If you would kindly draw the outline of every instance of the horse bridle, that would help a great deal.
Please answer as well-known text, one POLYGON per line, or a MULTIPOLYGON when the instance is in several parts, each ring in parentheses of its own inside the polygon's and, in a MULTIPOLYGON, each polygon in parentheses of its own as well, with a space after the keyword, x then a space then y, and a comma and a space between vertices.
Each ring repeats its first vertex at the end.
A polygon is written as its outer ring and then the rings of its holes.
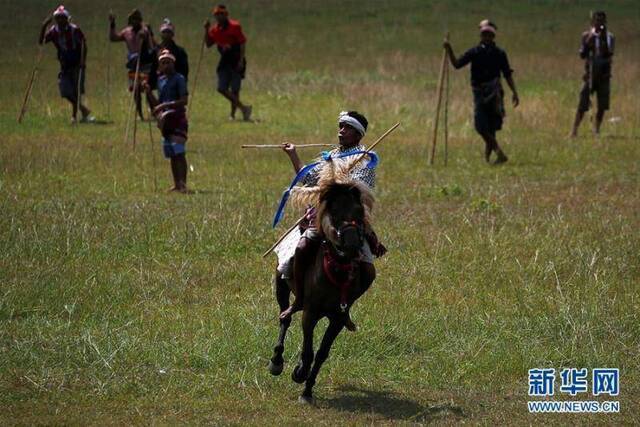
POLYGON ((358 235, 359 247, 361 247, 364 243, 364 225, 354 220, 351 221, 342 225, 338 228, 336 228, 336 234, 339 246, 336 246, 333 242, 329 242, 335 251, 337 255, 341 258, 346 258, 345 253, 341 249, 341 247, 344 247, 343 242, 343 238, 345 231, 351 229, 355 229, 358 235))

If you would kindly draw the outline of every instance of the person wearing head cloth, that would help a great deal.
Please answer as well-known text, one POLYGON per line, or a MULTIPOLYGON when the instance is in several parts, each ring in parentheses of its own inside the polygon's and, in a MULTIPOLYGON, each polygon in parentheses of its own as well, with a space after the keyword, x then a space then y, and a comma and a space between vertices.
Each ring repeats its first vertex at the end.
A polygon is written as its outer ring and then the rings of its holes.
POLYGON ((153 90, 157 87, 158 70, 159 66, 158 61, 158 57, 163 50, 169 50, 172 55, 176 58, 175 65, 175 69, 177 73, 182 75, 188 83, 189 70, 188 57, 185 49, 176 44, 174 39, 175 35, 175 27, 171 21, 167 18, 165 18, 160 26, 159 30, 161 37, 161 42, 155 48, 155 53, 149 77, 149 84, 153 90))
POLYGON ((188 167, 185 146, 188 135, 188 124, 185 107, 188 103, 188 93, 186 79, 176 71, 175 65, 176 59, 170 51, 166 49, 161 51, 158 59, 159 65, 159 75, 157 85, 158 97, 154 95, 148 82, 143 82, 143 87, 153 114, 156 118, 163 137, 162 143, 165 157, 170 159, 172 173, 175 185, 170 190, 188 194, 187 183, 187 175, 188 167))
POLYGON ((129 91, 133 91, 135 82, 136 72, 139 60, 138 78, 139 86, 134 95, 136 102, 136 106, 139 117, 143 120, 144 118, 141 101, 141 96, 140 92, 141 82, 148 82, 149 76, 155 53, 154 48, 156 44, 152 29, 143 21, 142 14, 139 9, 134 9, 128 16, 128 25, 118 32, 116 30, 115 15, 109 13, 109 19, 110 27, 109 38, 111 42, 125 42, 127 49, 127 57, 126 66, 128 75, 129 91))
POLYGON ((585 113, 589 110, 591 102, 590 98, 591 94, 596 93, 597 109, 593 126, 593 133, 598 136, 605 113, 609 108, 610 100, 610 85, 612 62, 615 45, 614 34, 607 30, 606 12, 598 11, 591 16, 591 28, 582 34, 581 45, 579 52, 580 57, 585 61, 585 72, 583 76, 583 86, 579 97, 579 101, 570 137, 576 137, 578 129, 585 113))
MULTIPOLYGON (((321 243, 320 235, 314 226, 316 213, 314 208, 309 208, 300 227, 298 240, 292 239, 292 245, 285 245, 275 249, 279 259, 278 273, 284 278, 289 278, 293 274, 295 289, 294 302, 284 311, 280 315, 280 319, 284 321, 290 318, 292 314, 302 309, 303 299, 305 270, 311 263, 321 243)), ((338 121, 338 146, 329 153, 332 157, 353 152, 363 151, 367 149, 361 143, 361 139, 365 136, 368 125, 366 117, 356 111, 344 111, 339 114, 338 121)), ((365 242, 362 250, 360 266, 361 281, 365 290, 369 287, 375 278, 376 272, 373 263, 374 257, 382 257, 386 252, 386 248, 379 241, 370 224, 366 224, 365 235, 365 242)), ((370 168, 361 162, 350 171, 351 178, 361 182, 372 190, 375 188, 376 174, 375 168, 370 168)), ((297 153, 295 144, 290 143, 284 143, 281 148, 288 156, 296 173, 302 169, 303 165, 297 153)), ((312 187, 317 185, 323 164, 318 164, 302 180, 300 185, 312 187)), ((346 326, 350 330, 355 330, 355 324, 348 317, 346 326)), ((352 161, 351 156, 340 159, 336 158, 330 161, 352 161)))
POLYGON ((460 58, 456 58, 450 43, 445 39, 444 46, 451 63, 457 70, 471 63, 471 83, 474 101, 474 120, 475 128, 485 142, 485 161, 490 162, 491 154, 495 151, 496 157, 494 164, 505 163, 508 159, 499 145, 496 136, 497 131, 501 130, 505 113, 503 97, 504 93, 501 82, 501 76, 504 77, 512 92, 512 103, 515 108, 519 105, 519 99, 513 77, 513 71, 510 67, 506 52, 495 44, 497 26, 492 21, 485 19, 479 23, 480 43, 463 54, 460 58))
MULTIPOLYGON (((78 97, 84 94, 85 69, 87 53, 87 45, 85 36, 78 26, 70 22, 70 12, 62 4, 42 23, 39 39, 40 44, 52 42, 56 48, 61 69, 58 75, 58 84, 61 97, 68 100, 72 106, 72 116, 71 123, 75 124, 77 120, 78 97), (47 30, 53 19, 56 23, 47 30)), ((90 114, 90 110, 80 102, 79 107, 82 115, 81 122, 94 122, 95 118, 90 114)))
POLYGON ((214 26, 207 19, 204 24, 205 32, 204 37, 206 45, 209 48, 215 44, 220 54, 220 58, 217 68, 217 91, 229 101, 231 106, 230 119, 234 121, 237 108, 241 110, 244 121, 250 121, 253 106, 241 103, 240 97, 241 83, 245 76, 246 70, 246 61, 245 52, 247 39, 239 22, 229 18, 229 12, 225 5, 219 4, 212 11, 216 21, 214 26))

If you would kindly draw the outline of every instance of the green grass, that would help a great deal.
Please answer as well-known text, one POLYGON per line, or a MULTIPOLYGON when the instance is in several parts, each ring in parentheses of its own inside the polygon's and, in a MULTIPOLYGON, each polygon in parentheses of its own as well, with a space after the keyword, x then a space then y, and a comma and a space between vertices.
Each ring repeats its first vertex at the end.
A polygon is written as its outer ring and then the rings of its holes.
MULTIPOLYGON (((112 125, 69 127, 67 105, 56 96, 54 50, 48 46, 25 123, 14 123, 36 48, 37 26, 52 5, 42 1, 8 5, 1 24, 7 27, 15 15, 30 17, 6 37, 16 51, 0 59, 3 145, 0 157, 0 416, 3 424, 122 424, 127 423, 302 424, 466 423, 483 424, 639 424, 640 278, 639 102, 638 33, 639 11, 634 1, 586 2, 421 2, 253 1, 228 4, 247 29, 249 70, 243 95, 253 106, 258 124, 227 123, 227 104, 215 95, 212 82, 216 53, 208 52, 198 84, 189 140, 190 183, 199 193, 187 197, 164 194, 170 183, 169 167, 159 153, 159 132, 152 128, 160 191, 154 191, 153 157, 146 123, 140 124, 136 152, 123 141, 127 97, 124 87, 123 46, 106 44, 106 16, 111 6, 122 23, 131 4, 118 0, 109 5, 74 1, 67 5, 89 37, 88 104, 101 119, 107 115, 107 63, 111 59, 112 125), (288 378, 302 339, 297 318, 287 342, 285 373, 273 379, 265 368, 277 335, 277 312, 271 282, 274 260, 260 257, 280 233, 268 227, 280 194, 291 178, 291 166, 281 151, 241 151, 243 143, 335 142, 337 112, 345 108, 359 109, 370 118, 369 143, 398 120, 403 125, 381 146, 375 226, 391 252, 377 263, 379 278, 352 311, 360 332, 340 335, 315 387, 318 409, 294 404, 302 388, 288 378), (502 168, 484 165, 481 144, 473 129, 467 71, 451 73, 450 162, 445 169, 440 151, 434 168, 427 165, 442 35, 448 28, 457 54, 475 43, 475 24, 488 15, 499 23, 499 43, 508 49, 523 104, 516 110, 509 108, 504 131, 498 135, 511 161, 502 168), (536 367, 620 367, 621 373, 620 415, 532 416, 527 413, 527 370, 536 367), (575 52, 589 9, 606 8, 612 29, 618 37, 612 104, 602 138, 593 139, 584 123, 581 139, 566 141, 577 100, 582 67, 575 52)), ((167 15, 177 24, 178 41, 187 47, 195 71, 201 23, 210 3, 166 1, 140 3, 144 16, 156 25, 167 15)))

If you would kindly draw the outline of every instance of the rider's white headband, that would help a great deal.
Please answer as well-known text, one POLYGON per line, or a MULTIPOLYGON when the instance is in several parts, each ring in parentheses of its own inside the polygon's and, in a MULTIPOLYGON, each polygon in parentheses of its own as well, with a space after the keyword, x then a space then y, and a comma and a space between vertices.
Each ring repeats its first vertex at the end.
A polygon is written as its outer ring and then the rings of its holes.
POLYGON ((348 124, 354 128, 363 136, 365 135, 366 131, 363 125, 355 118, 349 115, 348 112, 344 111, 340 113, 339 118, 339 124, 344 123, 348 124))

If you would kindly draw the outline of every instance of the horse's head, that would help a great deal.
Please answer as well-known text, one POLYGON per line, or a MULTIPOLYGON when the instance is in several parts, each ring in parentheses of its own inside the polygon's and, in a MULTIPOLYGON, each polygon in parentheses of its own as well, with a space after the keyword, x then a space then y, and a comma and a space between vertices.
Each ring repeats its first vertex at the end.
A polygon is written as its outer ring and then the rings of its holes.
POLYGON ((337 255, 345 259, 353 259, 358 256, 364 242, 364 227, 369 221, 374 202, 374 198, 370 189, 364 184, 350 177, 348 163, 337 161, 328 161, 320 171, 318 185, 314 187, 297 187, 292 194, 293 203, 299 207, 305 207, 309 205, 317 205, 316 227, 331 244, 336 251, 337 255))
POLYGON ((358 256, 364 242, 365 209, 362 200, 361 190, 356 186, 345 184, 332 184, 321 194, 318 215, 318 227, 327 240, 332 244, 338 256, 347 259, 352 259, 358 256))

